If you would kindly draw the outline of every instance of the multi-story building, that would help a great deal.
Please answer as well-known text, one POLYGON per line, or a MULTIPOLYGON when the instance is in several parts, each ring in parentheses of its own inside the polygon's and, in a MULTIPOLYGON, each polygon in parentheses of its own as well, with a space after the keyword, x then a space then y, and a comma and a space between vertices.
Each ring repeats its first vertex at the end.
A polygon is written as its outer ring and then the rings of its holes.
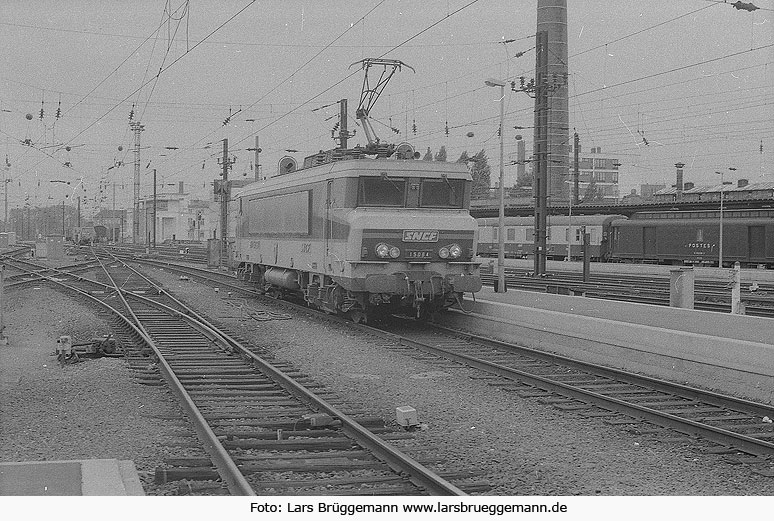
POLYGON ((139 217, 140 243, 153 242, 153 213, 155 204, 156 219, 155 242, 160 243, 167 241, 203 241, 214 236, 219 217, 219 205, 212 200, 204 200, 192 199, 189 193, 184 191, 184 186, 181 181, 176 192, 163 191, 156 194, 156 198, 146 198, 140 201, 140 213, 139 217))
MULTIPOLYGON (((619 169, 620 163, 617 158, 603 157, 601 147, 592 147, 589 155, 579 157, 578 198, 582 201, 617 202, 619 198, 619 169)), ((568 179, 571 194, 574 189, 574 160, 571 154, 570 167, 570 174, 568 179)))
POLYGON ((665 188, 666 188, 666 184, 640 184, 640 194, 644 201, 652 201, 656 193, 665 188))

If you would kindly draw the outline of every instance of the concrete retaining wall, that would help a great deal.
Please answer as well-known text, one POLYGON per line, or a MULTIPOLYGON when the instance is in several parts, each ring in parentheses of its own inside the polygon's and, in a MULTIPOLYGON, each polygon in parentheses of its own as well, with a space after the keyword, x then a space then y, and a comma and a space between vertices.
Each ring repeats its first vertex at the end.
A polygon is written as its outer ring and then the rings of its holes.
MULTIPOLYGON (((467 314, 454 310, 438 316, 439 323, 460 328, 489 337, 582 360, 700 387, 764 403, 774 403, 774 346, 770 342, 759 342, 698 333, 578 314, 504 303, 479 301, 476 305, 467 300, 464 306, 472 312, 467 314)), ((552 296, 567 301, 566 306, 574 306, 577 300, 593 301, 590 306, 596 305, 596 300, 577 297, 552 296)), ((687 314, 703 315, 707 312, 679 310, 687 314)))
POLYGON ((505 294, 495 293, 488 287, 477 293, 477 299, 484 301, 495 301, 533 308, 537 308, 590 317, 602 318, 617 321, 719 337, 762 343, 774 343, 774 320, 767 318, 650 305, 581 297, 573 297, 544 293, 509 289, 505 294))

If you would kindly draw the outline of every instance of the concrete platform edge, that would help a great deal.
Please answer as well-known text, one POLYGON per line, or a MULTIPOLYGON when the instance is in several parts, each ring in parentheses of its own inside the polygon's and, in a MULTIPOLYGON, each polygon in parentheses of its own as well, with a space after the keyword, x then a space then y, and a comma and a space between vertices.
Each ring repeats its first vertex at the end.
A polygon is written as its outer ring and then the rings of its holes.
POLYGON ((774 403, 774 345, 712 336, 645 325, 633 324, 502 303, 479 302, 469 308, 473 311, 469 315, 456 310, 437 315, 437 323, 458 327, 481 335, 616 368, 697 386, 764 403, 774 403))

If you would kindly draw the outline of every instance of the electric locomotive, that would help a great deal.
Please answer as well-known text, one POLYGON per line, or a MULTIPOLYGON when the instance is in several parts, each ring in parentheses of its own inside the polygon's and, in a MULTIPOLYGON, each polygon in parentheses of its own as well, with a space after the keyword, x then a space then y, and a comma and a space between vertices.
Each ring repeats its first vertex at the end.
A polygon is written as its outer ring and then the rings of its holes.
POLYGON ((472 178, 465 164, 414 160, 414 150, 402 145, 397 152, 389 150, 375 159, 368 159, 361 149, 336 149, 308 157, 302 168, 296 170, 291 162, 280 163, 280 175, 247 186, 237 195, 238 217, 233 262, 240 278, 253 281, 262 289, 277 296, 290 293, 300 295, 312 307, 349 316, 355 321, 364 322, 385 314, 398 313, 423 317, 452 305, 466 292, 477 292, 482 286, 475 257, 477 226, 469 211, 472 178))

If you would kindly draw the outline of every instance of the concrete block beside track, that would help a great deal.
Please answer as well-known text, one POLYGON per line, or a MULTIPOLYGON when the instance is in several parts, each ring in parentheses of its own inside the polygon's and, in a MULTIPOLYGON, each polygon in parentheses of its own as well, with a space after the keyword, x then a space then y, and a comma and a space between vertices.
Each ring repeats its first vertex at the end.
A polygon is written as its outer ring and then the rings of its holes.
POLYGON ((91 460, 41 461, 0 463, 0 496, 143 496, 144 492, 134 464, 131 460, 102 459, 91 460))
POLYGON ((546 293, 510 289, 505 293, 494 293, 491 288, 485 287, 477 294, 477 298, 486 300, 555 311, 569 314, 593 317, 674 330, 762 343, 774 343, 774 320, 767 318, 669 307, 594 298, 572 297, 546 293))
MULTIPOLYGON (((659 325, 659 313, 670 308, 617 302, 611 303, 592 299, 530 293, 533 297, 518 295, 531 292, 509 291, 505 294, 495 294, 498 298, 516 301, 520 304, 482 300, 463 302, 469 315, 456 310, 438 315, 437 322, 486 336, 577 359, 700 387, 764 403, 774 403, 774 346, 771 342, 772 335, 741 334, 749 338, 732 338, 739 328, 723 325, 726 320, 756 318, 680 309, 680 319, 659 325), (611 304, 619 308, 621 315, 631 314, 629 322, 598 316, 600 304, 611 304), (551 309, 526 305, 537 296, 550 298, 541 304, 551 309), (712 329, 713 335, 702 332, 712 329)), ((762 329, 774 330, 774 322, 769 319, 755 319, 766 322, 757 325, 762 329)))

